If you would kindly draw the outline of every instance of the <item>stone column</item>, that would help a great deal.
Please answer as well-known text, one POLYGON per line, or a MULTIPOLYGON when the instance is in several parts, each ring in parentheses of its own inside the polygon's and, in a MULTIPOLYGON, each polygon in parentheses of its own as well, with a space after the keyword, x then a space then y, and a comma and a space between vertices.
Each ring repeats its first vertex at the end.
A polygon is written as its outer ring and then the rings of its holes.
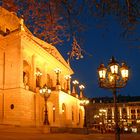
POLYGON ((31 90, 35 91, 36 89, 36 73, 35 75, 36 71, 36 56, 34 55, 32 55, 31 62, 31 73, 30 82, 31 90))
POLYGON ((19 87, 23 87, 22 88, 24 87, 23 78, 23 48, 21 44, 20 51, 20 52, 19 56, 20 54, 19 59, 19 87))
POLYGON ((112 121, 114 124, 114 108, 112 108, 112 121))
POLYGON ((136 120, 137 118, 137 107, 135 110, 136 120))
POLYGON ((120 114, 120 121, 122 118, 122 108, 120 106, 119 110, 120 114))
POLYGON ((34 96, 34 118, 36 126, 39 126, 40 124, 40 96, 38 91, 34 96))
POLYGON ((130 122, 130 114, 129 107, 126 107, 127 111, 127 121, 130 122))
POLYGON ((46 68, 46 63, 44 63, 42 69, 41 68, 42 72, 41 82, 41 86, 44 86, 45 83, 47 86, 47 81, 46 83, 47 79, 47 75, 46 68))

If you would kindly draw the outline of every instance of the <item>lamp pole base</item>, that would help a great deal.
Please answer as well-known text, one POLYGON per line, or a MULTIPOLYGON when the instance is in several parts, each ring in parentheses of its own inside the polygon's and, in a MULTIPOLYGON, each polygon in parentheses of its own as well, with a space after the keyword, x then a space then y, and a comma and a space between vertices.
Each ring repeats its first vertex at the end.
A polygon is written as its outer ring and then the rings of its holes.
POLYGON ((46 125, 45 124, 42 128, 43 135, 44 134, 46 134, 51 133, 50 128, 50 126, 46 125))

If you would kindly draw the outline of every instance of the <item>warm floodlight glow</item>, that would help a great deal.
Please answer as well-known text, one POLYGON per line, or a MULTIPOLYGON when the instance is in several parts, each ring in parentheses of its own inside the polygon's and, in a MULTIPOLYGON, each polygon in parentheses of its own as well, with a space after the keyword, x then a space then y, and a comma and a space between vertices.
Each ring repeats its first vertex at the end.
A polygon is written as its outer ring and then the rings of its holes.
POLYGON ((47 94, 45 93, 50 94, 51 93, 51 89, 49 89, 46 87, 47 88, 42 88, 38 91, 42 94, 47 94))
POLYGON ((113 82, 114 78, 112 74, 110 74, 112 73, 108 74, 109 81, 112 82, 113 82))
POLYGON ((38 71, 34 73, 36 74, 34 75, 38 76, 42 76, 42 73, 39 71, 38 71))
POLYGON ((83 85, 81 85, 79 86, 80 90, 82 90, 86 87, 83 85))
POLYGON ((99 118, 99 115, 94 115, 94 118, 99 118))
POLYGON ((128 70, 128 68, 125 63, 122 63, 122 65, 120 69, 121 73, 123 79, 127 79, 129 75, 128 70))
POLYGON ((105 79, 106 75, 106 67, 105 69, 104 64, 101 64, 98 69, 99 80, 100 79, 105 79))
MULTIPOLYGON (((120 132, 118 131, 119 127, 118 116, 117 97, 117 89, 119 89, 125 87, 127 83, 129 74, 127 73, 129 72, 128 68, 125 63, 124 64, 123 62, 121 67, 117 61, 116 61, 114 57, 113 56, 106 68, 105 69, 104 64, 101 64, 98 69, 99 81, 99 86, 102 88, 111 89, 113 91, 114 107, 114 120, 115 128, 114 126, 115 130, 115 139, 118 140, 120 139, 120 132)), ((100 116, 102 113, 102 117, 104 112, 104 116, 106 111, 107 110, 102 109, 100 111, 99 109, 100 116)))
POLYGON ((59 68, 57 68, 53 71, 55 71, 55 73, 61 73, 61 69, 59 68))
POLYGON ((111 73, 114 74, 118 74, 118 65, 114 65, 110 66, 111 73))
POLYGON ((119 66, 117 61, 116 61, 114 57, 113 56, 109 64, 110 69, 112 74, 118 74, 118 72, 119 66))
POLYGON ((71 76, 70 75, 66 75, 65 78, 67 80, 71 79, 71 76))
POLYGON ((104 113, 106 112, 106 109, 100 109, 99 112, 104 113))
POLYGON ((80 83, 76 80, 75 79, 72 83, 75 85, 76 85, 80 83))
POLYGON ((55 107, 53 105, 53 110, 55 110, 55 107))
POLYGON ((80 101, 80 103, 81 105, 85 105, 89 104, 89 100, 88 99, 84 99, 80 101))

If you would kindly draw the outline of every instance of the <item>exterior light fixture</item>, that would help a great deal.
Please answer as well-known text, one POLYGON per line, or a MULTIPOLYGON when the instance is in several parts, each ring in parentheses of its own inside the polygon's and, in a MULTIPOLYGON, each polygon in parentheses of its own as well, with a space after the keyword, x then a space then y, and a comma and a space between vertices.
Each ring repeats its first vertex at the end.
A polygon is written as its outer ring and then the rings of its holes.
POLYGON ((56 81, 56 85, 60 85, 59 78, 59 74, 61 73, 61 69, 59 68, 57 68, 54 70, 57 76, 56 81))
POLYGON ((74 80, 73 82, 72 80, 73 86, 73 91, 72 91, 75 95, 77 93, 77 89, 76 91, 77 85, 80 83, 76 80, 74 80))
POLYGON ((83 89, 84 91, 85 87, 84 85, 79 85, 80 93, 80 98, 82 99, 84 96, 83 89))
POLYGON ((122 63, 121 69, 120 67, 122 77, 124 80, 128 80, 129 72, 127 65, 124 63, 122 63))
POLYGON ((105 64, 101 64, 98 69, 99 78, 100 80, 104 80, 106 76, 106 69, 104 65, 105 64))
POLYGON ((129 75, 129 71, 128 66, 124 63, 122 63, 121 67, 117 61, 116 61, 114 57, 112 57, 107 67, 104 66, 104 64, 101 64, 97 70, 98 70, 99 80, 99 86, 102 88, 111 89, 113 92, 114 101, 114 105, 115 115, 114 114, 115 120, 115 140, 120 140, 120 134, 119 130, 120 130, 118 122, 118 109, 116 101, 116 91, 117 89, 125 87, 127 83, 129 75))
POLYGON ((66 75, 65 78, 67 82, 67 92, 69 89, 70 91, 69 84, 71 77, 70 75, 66 75))
POLYGON ((85 117, 87 117, 86 113, 87 115, 87 110, 86 106, 89 104, 89 100, 86 98, 84 98, 80 100, 80 105, 84 107, 85 112, 84 119, 84 127, 87 127, 87 118, 85 117))
POLYGON ((44 123, 42 124, 46 125, 49 125, 48 114, 47 105, 47 101, 51 93, 51 89, 46 88, 48 87, 44 87, 39 90, 40 94, 44 97, 45 107, 45 112, 44 110, 45 114, 44 119, 44 123))
POLYGON ((42 73, 40 71, 36 71, 35 74, 37 76, 42 76, 42 73))

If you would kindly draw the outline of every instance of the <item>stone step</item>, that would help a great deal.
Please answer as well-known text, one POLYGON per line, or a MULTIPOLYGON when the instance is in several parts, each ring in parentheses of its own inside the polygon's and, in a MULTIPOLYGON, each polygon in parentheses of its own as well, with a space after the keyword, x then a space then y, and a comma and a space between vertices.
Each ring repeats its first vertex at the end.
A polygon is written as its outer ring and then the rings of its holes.
POLYGON ((4 125, 0 125, 0 131, 2 132, 6 132, 19 133, 42 133, 42 128, 40 127, 31 127, 17 126, 4 125))

